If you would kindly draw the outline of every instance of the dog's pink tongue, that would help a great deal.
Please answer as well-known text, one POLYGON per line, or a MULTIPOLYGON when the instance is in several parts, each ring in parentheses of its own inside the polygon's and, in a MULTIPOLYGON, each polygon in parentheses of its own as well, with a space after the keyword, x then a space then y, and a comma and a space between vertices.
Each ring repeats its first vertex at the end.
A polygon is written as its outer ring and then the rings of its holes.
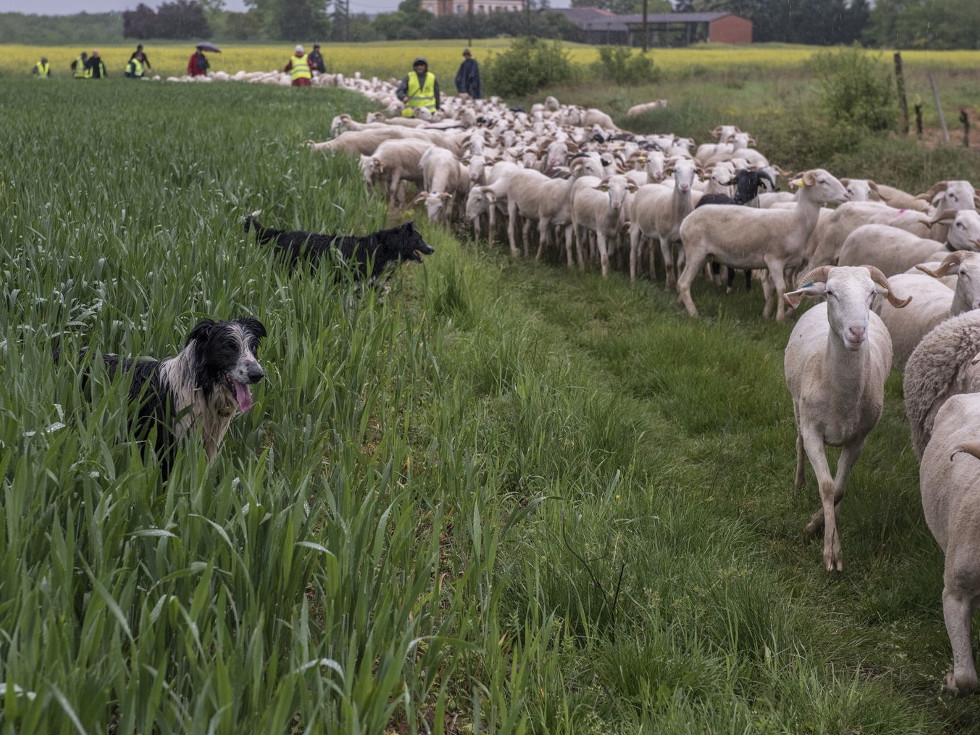
POLYGON ((248 384, 235 382, 236 400, 242 413, 249 411, 253 404, 253 401, 248 384))

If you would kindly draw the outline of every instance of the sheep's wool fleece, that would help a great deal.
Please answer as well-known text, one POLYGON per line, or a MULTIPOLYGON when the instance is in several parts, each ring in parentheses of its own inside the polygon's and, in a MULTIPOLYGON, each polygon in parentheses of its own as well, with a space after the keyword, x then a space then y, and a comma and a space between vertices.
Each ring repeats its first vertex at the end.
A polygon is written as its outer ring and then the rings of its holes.
POLYGON ((912 353, 906 365, 903 388, 907 418, 909 422, 912 443, 917 455, 920 459, 931 437, 932 425, 931 411, 940 399, 944 401, 951 395, 962 391, 959 386, 953 387, 961 381, 972 360, 980 350, 980 312, 970 311, 951 318, 938 325, 923 338, 912 353))

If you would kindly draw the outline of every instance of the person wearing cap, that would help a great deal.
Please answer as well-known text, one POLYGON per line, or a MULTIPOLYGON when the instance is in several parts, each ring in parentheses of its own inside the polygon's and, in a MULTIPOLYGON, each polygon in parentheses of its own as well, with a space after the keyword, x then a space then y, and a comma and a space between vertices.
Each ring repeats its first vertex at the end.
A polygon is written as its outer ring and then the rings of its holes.
POLYGON ((33 68, 32 73, 35 77, 43 79, 50 78, 51 76, 50 64, 46 56, 42 56, 33 68))
POLYGON ((396 96, 405 106, 401 113, 403 117, 409 117, 418 116, 417 110, 422 109, 426 110, 430 113, 440 109, 440 92, 438 82, 434 74, 428 70, 427 59, 418 56, 413 62, 413 70, 401 80, 396 90, 396 96))
POLYGON ((88 57, 87 52, 82 51, 78 58, 73 61, 70 66, 74 79, 87 79, 90 75, 87 69, 87 61, 88 57))
POLYGON ((297 45, 294 50, 294 54, 284 68, 284 71, 290 73, 292 86, 303 87, 307 87, 312 86, 312 74, 308 55, 305 54, 302 45, 297 45))
POLYGON ((313 50, 309 55, 309 63, 312 71, 318 73, 326 73, 325 64, 324 59, 320 51, 320 43, 314 43, 313 50))
POLYGON ((86 65, 89 77, 95 79, 99 79, 107 77, 107 72, 105 64, 99 53, 98 49, 93 49, 92 53, 87 60, 86 65))
POLYGON ((463 50, 462 54, 464 59, 459 68, 455 80, 455 84, 457 91, 460 95, 466 94, 473 99, 482 99, 482 90, 480 80, 478 63, 472 57, 470 50, 468 48, 463 50))

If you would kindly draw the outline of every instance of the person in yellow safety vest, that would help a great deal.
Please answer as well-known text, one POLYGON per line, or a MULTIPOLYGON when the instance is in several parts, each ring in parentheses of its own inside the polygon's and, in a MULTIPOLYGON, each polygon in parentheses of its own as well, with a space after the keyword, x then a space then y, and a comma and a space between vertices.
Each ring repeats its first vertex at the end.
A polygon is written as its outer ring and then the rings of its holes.
POLYGON ((440 109, 440 94, 439 85, 434 74, 428 71, 428 64, 426 58, 418 57, 412 62, 414 73, 410 73, 403 78, 396 89, 396 97, 406 105, 401 114, 405 117, 418 116, 417 108, 421 108, 433 112, 440 109))
POLYGON ((80 56, 70 64, 75 79, 85 79, 90 77, 90 72, 87 68, 87 58, 88 56, 86 52, 81 52, 80 56))
POLYGON ((305 87, 312 86, 312 74, 308 56, 304 52, 303 45, 296 45, 294 54, 284 68, 284 71, 290 73, 292 86, 301 86, 305 87))
POLYGON ((93 50, 87 62, 88 74, 89 77, 95 79, 100 79, 108 77, 105 64, 99 53, 98 49, 93 49, 93 50))
POLYGON ((50 64, 46 56, 42 56, 32 70, 33 75, 39 78, 49 78, 51 75, 50 64))
POLYGON ((144 74, 143 53, 140 51, 135 54, 132 59, 128 62, 125 74, 126 78, 142 78, 144 74))

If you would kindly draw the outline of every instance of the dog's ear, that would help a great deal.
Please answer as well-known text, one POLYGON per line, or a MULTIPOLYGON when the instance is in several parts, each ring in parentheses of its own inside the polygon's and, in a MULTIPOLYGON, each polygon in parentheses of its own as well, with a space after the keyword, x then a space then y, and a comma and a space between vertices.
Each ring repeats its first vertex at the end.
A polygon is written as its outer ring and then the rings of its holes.
POLYGON ((243 317, 237 320, 244 328, 255 336, 259 340, 267 336, 267 332, 264 326, 257 318, 251 317, 243 317))
POLYGON ((188 336, 186 344, 190 344, 196 340, 207 340, 211 335, 212 330, 216 323, 213 319, 204 319, 199 322, 191 331, 188 336))

